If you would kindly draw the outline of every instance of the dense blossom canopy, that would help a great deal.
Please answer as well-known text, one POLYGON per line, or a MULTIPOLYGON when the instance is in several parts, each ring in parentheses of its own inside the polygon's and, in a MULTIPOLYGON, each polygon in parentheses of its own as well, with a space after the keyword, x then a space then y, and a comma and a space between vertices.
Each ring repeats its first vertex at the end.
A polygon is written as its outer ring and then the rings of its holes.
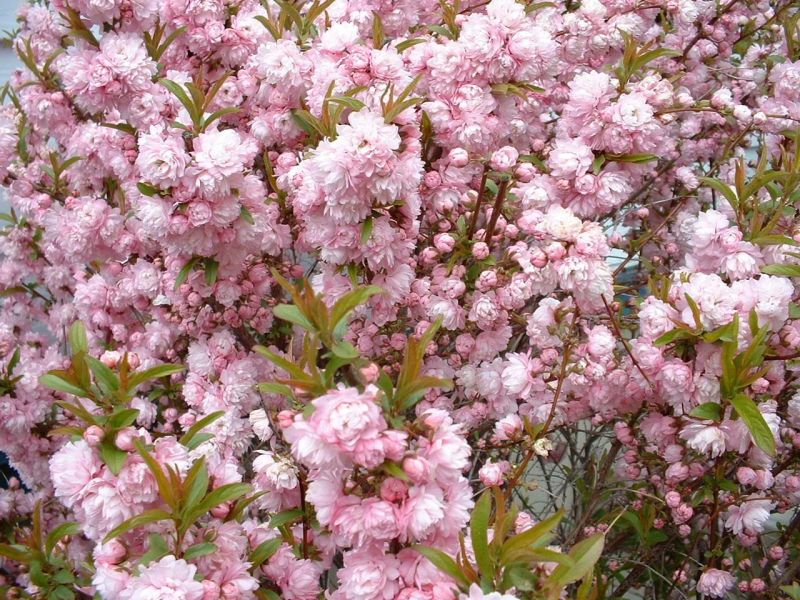
POLYGON ((800 312, 797 283, 800 278, 800 37, 798 3, 785 0, 88 0, 36 0, 22 8, 11 43, 24 64, 1 93, 0 178, 10 205, 0 240, 0 448, 16 472, 0 495, 0 591, 6 598, 382 600, 617 598, 800 598, 800 446, 800 312))

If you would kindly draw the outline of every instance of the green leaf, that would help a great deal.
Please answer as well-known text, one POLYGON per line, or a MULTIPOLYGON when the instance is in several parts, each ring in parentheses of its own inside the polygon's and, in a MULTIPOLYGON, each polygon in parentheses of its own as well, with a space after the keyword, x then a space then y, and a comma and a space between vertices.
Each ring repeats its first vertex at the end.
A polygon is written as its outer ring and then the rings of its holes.
POLYGON ((240 113, 241 109, 237 107, 225 107, 214 112, 207 118, 203 124, 203 130, 207 129, 213 122, 225 116, 240 113))
POLYGON ((184 485, 187 490, 184 503, 187 511, 193 510, 200 501, 206 494, 208 490, 209 479, 208 472, 205 462, 205 457, 202 457, 193 464, 186 477, 184 485))
POLYGON ((269 524, 269 528, 277 528, 302 518, 304 514, 303 510, 299 509, 289 509, 280 512, 271 517, 269 524))
POLYGON ((370 216, 364 221, 361 232, 360 241, 362 245, 366 245, 371 238, 374 226, 374 219, 370 216))
POLYGON ((193 437, 185 446, 190 450, 194 450, 195 449, 204 443, 214 438, 214 434, 206 432, 200 432, 193 437))
POLYGON ((342 341, 335 344, 331 349, 331 350, 336 357, 349 361, 357 358, 360 356, 360 352, 350 343, 346 341, 342 341))
POLYGON ((183 557, 186 560, 190 560, 211 554, 217 551, 218 547, 214 544, 210 542, 203 542, 191 546, 184 552, 183 557))
POLYGON ((613 155, 614 154, 606 155, 607 160, 618 162, 622 162, 639 164, 649 162, 656 161, 660 158, 654 154, 643 153, 639 154, 613 155))
POLYGON ((470 581, 452 558, 440 550, 435 548, 422 545, 413 545, 412 548, 429 560, 435 566, 441 571, 453 578, 460 587, 465 591, 470 585, 470 581))
POLYGON ((223 411, 215 411, 195 422, 179 440, 182 445, 187 445, 197 433, 198 433, 204 428, 220 418, 226 413, 223 411))
POLYGON ((127 457, 127 453, 116 446, 111 439, 105 438, 99 446, 101 458, 108 467, 112 474, 117 475, 119 474, 124 464, 127 457))
POLYGON ((138 563, 145 566, 154 561, 156 561, 171 553, 171 551, 165 539, 159 534, 153 533, 148 535, 148 549, 138 563))
POLYGON ((169 364, 161 364, 142 371, 136 372, 131 375, 128 380, 128 388, 131 390, 150 380, 169 376, 184 371, 185 367, 181 365, 169 364))
POLYGON ((222 504, 235 500, 251 491, 251 487, 247 484, 241 483, 232 483, 223 485, 211 491, 189 514, 204 515, 212 509, 222 504))
POLYGON ((75 576, 71 572, 66 570, 56 572, 52 579, 59 584, 67 584, 75 582, 75 576))
POLYGON ((391 476, 404 481, 410 481, 408 476, 399 464, 391 461, 386 461, 380 466, 384 471, 391 476))
POLYGON ((563 587, 581 579, 591 573, 597 561, 601 557, 605 539, 604 534, 597 533, 577 543, 570 551, 569 555, 574 561, 575 564, 571 567, 560 565, 554 570, 550 577, 550 581, 555 581, 559 586, 563 587))
POLYGON ((255 221, 250 211, 243 205, 240 210, 240 215, 242 219, 250 225, 254 225, 255 221))
POLYGON ((85 328, 82 322, 77 321, 71 325, 69 333, 69 339, 71 350, 73 354, 80 352, 88 353, 89 350, 88 341, 85 328))
POLYGON ((719 180, 712 178, 703 177, 699 178, 700 182, 712 188, 724 196, 728 201, 734 210, 738 210, 738 199, 735 192, 731 187, 719 180))
POLYGON ((176 96, 186 109, 195 126, 198 124, 201 116, 200 112, 201 108, 196 106, 194 101, 186 92, 182 86, 168 79, 163 78, 158 81, 173 94, 176 96))
POLYGON ((296 305, 280 304, 274 307, 273 312, 275 316, 281 319, 298 325, 304 329, 311 332, 316 331, 316 327, 314 325, 301 311, 296 305))
POLYGON ((520 549, 531 547, 545 546, 552 536, 552 530, 556 528, 564 516, 563 510, 559 510, 558 512, 528 529, 514 536, 505 542, 501 548, 501 562, 505 562, 506 558, 512 553, 520 549))
POLYGON ((96 382, 106 394, 110 395, 119 390, 120 384, 118 377, 111 369, 99 360, 87 354, 84 358, 95 377, 96 382))
POLYGON ((427 41, 423 38, 411 38, 398 43, 397 43, 395 47, 398 53, 402 53, 407 49, 421 43, 427 41))
POLYGON ((260 391, 266 393, 282 395, 290 398, 294 397, 294 393, 290 387, 284 384, 269 382, 258 383, 256 387, 260 391))
POLYGON ((800 265, 796 264, 774 264, 770 265, 767 265, 761 268, 762 273, 773 275, 793 278, 794 277, 800 277, 800 265))
POLYGON ((696 407, 688 414, 691 416, 697 418, 706 420, 719 421, 722 419, 723 414, 722 407, 720 404, 713 402, 707 402, 696 407))
POLYGON ((137 438, 134 441, 134 445, 137 451, 142 457, 156 480, 159 492, 162 498, 171 508, 175 509, 178 503, 171 483, 161 466, 146 449, 141 439, 137 438))
POLYGON ((334 96, 326 99, 326 101, 329 102, 342 105, 347 107, 355 111, 359 111, 366 106, 363 102, 352 97, 346 96, 334 96))
POLYGON ((315 383, 309 374, 304 371, 300 366, 263 346, 257 345, 252 348, 253 350, 265 357, 292 376, 295 380, 311 383, 315 383))
POLYGON ((49 556, 60 540, 66 536, 73 536, 78 534, 82 531, 77 522, 65 522, 53 529, 47 537, 45 547, 46 554, 49 556))
POLYGON ((47 373, 39 377, 39 383, 44 386, 54 390, 74 395, 80 397, 87 397, 88 395, 86 391, 79 387, 51 373, 47 373))
POLYGON ((741 418, 747 426, 756 445, 766 453, 771 456, 775 456, 776 452, 776 446, 773 434, 762 414, 753 400, 743 394, 737 394, 731 399, 731 403, 741 418))
POLYGON ((171 519, 171 515, 163 510, 159 509, 152 509, 126 520, 107 534, 104 539, 104 543, 129 531, 148 524, 160 521, 171 519))
POLYGON ((174 286, 174 290, 176 290, 187 280, 189 275, 201 258, 197 257, 193 257, 188 261, 180 271, 176 278, 174 286))
POLYGON ((151 185, 144 182, 137 183, 137 187, 140 193, 144 195, 149 197, 153 197, 160 194, 160 190, 154 186, 151 185))
POLYGON ((697 330, 702 330, 703 328, 701 313, 697 304, 691 296, 687 293, 684 294, 687 303, 689 306, 695 321, 695 326, 697 330))
POLYGON ((334 304, 331 315, 331 326, 334 331, 340 322, 346 318, 354 309, 363 304, 371 297, 377 294, 383 293, 383 289, 377 286, 370 285, 360 287, 345 294, 334 304))
POLYGON ((795 582, 790 585, 784 585, 780 587, 780 590, 789 596, 793 600, 800 600, 800 584, 795 582))
MULTIPOLYGON (((74 600, 75 596, 74 591, 67 587, 63 585, 59 585, 50 592, 48 597, 54 600, 74 600)), ((66 573, 63 570, 62 573, 66 573)))
POLYGON ((492 491, 487 489, 481 496, 476 503, 471 516, 470 525, 470 530, 472 545, 481 575, 492 581, 494 577, 494 564, 489 549, 488 533, 489 523, 492 507, 492 491))
POLYGON ((133 409, 117 408, 108 419, 107 424, 109 427, 116 430, 125 428, 134 423, 140 412, 138 409, 133 409))
POLYGON ((83 407, 77 404, 72 404, 60 401, 55 403, 56 405, 78 417, 89 424, 97 424, 98 422, 95 416, 83 407))
POLYGON ((204 272, 206 285, 212 286, 216 283, 218 274, 219 264, 216 260, 210 259, 206 259, 204 272))
POLYGON ((273 538, 262 543, 251 552, 249 559, 249 561, 252 565, 252 569, 256 569, 276 553, 282 544, 282 538, 273 538))
POLYGON ((19 545, 0 544, 0 556, 7 558, 15 562, 22 563, 28 563, 32 557, 30 550, 23 546, 19 545))
POLYGON ((238 520, 240 516, 244 514, 245 510, 255 501, 269 492, 266 491, 261 491, 246 497, 240 498, 236 503, 231 511, 226 515, 225 520, 226 521, 238 520))

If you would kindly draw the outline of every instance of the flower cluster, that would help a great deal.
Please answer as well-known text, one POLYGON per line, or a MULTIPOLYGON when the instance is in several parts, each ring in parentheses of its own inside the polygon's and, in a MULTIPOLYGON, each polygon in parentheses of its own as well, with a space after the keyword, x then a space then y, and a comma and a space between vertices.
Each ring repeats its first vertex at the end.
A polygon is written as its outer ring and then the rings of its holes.
POLYGON ((0 185, 11 209, 0 217, 0 450, 13 470, 0 494, 0 595, 7 598, 383 600, 479 600, 648 597, 800 598, 800 217, 800 37, 797 2, 441 0, 49 0, 25 3, 10 41, 22 64, 0 92, 0 185))

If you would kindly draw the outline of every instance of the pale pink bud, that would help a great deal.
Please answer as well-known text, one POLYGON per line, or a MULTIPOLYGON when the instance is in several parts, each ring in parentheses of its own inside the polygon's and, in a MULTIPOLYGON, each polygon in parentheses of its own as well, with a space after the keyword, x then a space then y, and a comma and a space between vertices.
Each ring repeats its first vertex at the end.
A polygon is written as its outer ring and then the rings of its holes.
POLYGON ((100 356, 100 361, 106 366, 110 368, 116 367, 122 359, 122 355, 117 351, 106 351, 100 356))
POLYGON ((474 244, 472 249, 472 253, 475 258, 479 260, 483 260, 489 256, 489 248, 487 244, 483 242, 478 242, 474 244))
POLYGON ((100 444, 105 434, 105 433, 101 427, 93 425, 84 430, 83 437, 89 446, 95 447, 100 444))
POLYGON ((407 496, 408 488, 407 484, 398 478, 387 478, 383 483, 380 490, 381 498, 389 502, 398 502, 402 500, 407 496))
POLYGON ((380 375, 380 368, 374 363, 370 363, 370 364, 360 369, 361 376, 366 383, 373 383, 377 381, 380 375))
POLYGON ((673 490, 668 492, 665 496, 666 505, 670 508, 675 508, 679 506, 681 502, 681 497, 679 493, 673 490))
POLYGON ((129 427, 118 432, 115 439, 115 445, 120 449, 124 451, 130 451, 134 450, 134 445, 133 441, 135 437, 136 433, 134 429, 129 427))
POLYGON ((512 146, 504 146, 492 154, 490 164, 492 168, 497 171, 508 171, 515 165, 519 156, 519 152, 512 146))
POLYGON ((211 513, 213 517, 219 518, 223 518, 227 516, 230 510, 229 503, 225 503, 217 506, 211 509, 211 513))
POLYGON ((294 421, 294 415, 291 411, 287 410, 283 410, 278 413, 277 418, 277 422, 279 427, 283 429, 290 427, 294 421))
POLYGON ((452 235, 448 233, 439 233, 434 238, 434 245, 438 251, 444 254, 448 253, 452 251, 454 247, 456 242, 452 235))

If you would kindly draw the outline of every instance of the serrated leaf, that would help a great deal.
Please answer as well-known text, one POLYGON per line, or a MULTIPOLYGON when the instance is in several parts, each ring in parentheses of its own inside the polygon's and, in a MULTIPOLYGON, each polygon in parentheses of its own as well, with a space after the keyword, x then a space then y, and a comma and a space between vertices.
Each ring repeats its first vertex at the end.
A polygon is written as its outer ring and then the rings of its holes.
POLYGON ((12 545, 4 544, 0 544, 0 556, 5 557, 15 562, 23 563, 24 564, 30 561, 32 557, 31 551, 24 546, 16 544, 12 545))
POLYGON ((242 483, 233 483, 223 485, 213 490, 208 494, 205 497, 190 514, 204 515, 212 509, 220 505, 237 499, 251 491, 250 485, 242 483))
POLYGON ((192 439, 196 435, 204 428, 220 418, 226 413, 223 411, 215 411, 195 422, 179 440, 182 445, 187 445, 192 439))
POLYGON ((128 388, 132 390, 142 384, 150 380, 169 376, 184 371, 185 367, 181 365, 169 364, 160 364, 145 370, 133 373, 128 380, 128 388))
POLYGON ((721 405, 714 402, 707 402, 696 407, 690 411, 689 415, 696 418, 706 420, 719 421, 722 419, 723 413, 721 405))
POLYGON ((490 490, 486 490, 480 497, 476 503, 473 509, 470 521, 470 532, 472 545, 478 567, 482 576, 486 577, 491 581, 494 576, 494 564, 489 549, 488 532, 490 524, 489 521, 492 508, 492 495, 490 490))
POLYGON ((553 572, 550 577, 550 581, 557 582, 557 585, 563 587, 584 578, 591 573, 594 567, 601 555, 604 546, 605 538, 602 533, 597 533, 579 542, 570 550, 569 555, 574 560, 574 565, 570 567, 569 566, 559 565, 553 572))
POLYGON ((773 275, 793 278, 794 277, 800 277, 800 265, 796 264, 774 264, 770 265, 767 265, 761 268, 762 273, 773 275))
POLYGON ((75 354, 79 352, 88 353, 89 349, 87 336, 85 328, 82 322, 77 321, 72 324, 69 333, 69 341, 72 353, 75 354))
POLYGON ((275 316, 281 319, 298 325, 308 331, 316 331, 316 327, 314 325, 301 311, 296 305, 284 304, 280 304, 274 307, 273 312, 275 316))
POLYGON ((290 398, 294 397, 294 393, 290 387, 284 384, 269 382, 258 383, 256 387, 260 392, 282 395, 290 398))
POLYGON ((44 386, 54 390, 74 395, 80 397, 88 397, 88 393, 81 388, 51 373, 47 373, 39 377, 39 383, 44 386))
POLYGON ((183 266, 176 278, 174 286, 174 290, 176 290, 187 280, 189 275, 199 261, 199 257, 193 257, 183 266))
POLYGON ((742 420, 746 425, 752 436, 753 440, 758 447, 770 456, 775 456, 776 452, 776 446, 773 434, 762 414, 753 400, 743 394, 737 394, 730 400, 733 406, 742 420))
POLYGON ((514 536, 506 541, 501 548, 501 562, 505 560, 511 553, 524 548, 544 546, 552 537, 551 532, 558 526, 564 515, 563 509, 558 512, 528 529, 514 536))
POLYGON ((123 466, 128 456, 126 452, 118 448, 111 439, 106 438, 101 443, 99 447, 101 457, 104 462, 113 475, 118 475, 121 471, 123 466))
POLYGON ((119 390, 120 384, 119 379, 115 373, 107 366, 99 360, 91 356, 87 356, 83 357, 93 374, 96 382, 106 394, 110 395, 119 390))
POLYGON ((301 509, 289 509, 280 512, 272 516, 269 522, 269 528, 277 528, 297 520, 303 517, 304 513, 301 509))
POLYGON ((211 554, 217 551, 218 547, 214 544, 210 542, 203 542, 191 546, 184 552, 183 557, 186 560, 190 560, 211 554))
POLYGON ((464 590, 468 588, 471 582, 465 575, 454 560, 449 556, 440 550, 435 548, 422 545, 415 545, 411 547, 429 560, 437 568, 454 579, 459 586, 464 590))
POLYGON ((346 318, 354 309, 363 304, 371 297, 378 294, 384 293, 384 290, 378 286, 370 285, 357 288, 345 294, 337 300, 333 307, 331 314, 331 326, 334 331, 341 321, 346 318))
POLYGON ((47 537, 45 548, 46 554, 49 556, 60 540, 66 536, 73 536, 78 534, 82 531, 77 522, 65 522, 53 529, 47 537))
POLYGON ((109 541, 133 529, 152 523, 171 519, 171 515, 163 510, 157 509, 152 509, 126 520, 107 534, 104 539, 104 543, 109 541))
POLYGON ((165 539, 159 534, 153 533, 148 535, 148 549, 138 563, 145 566, 154 561, 156 561, 171 553, 171 551, 165 539))
POLYGON ((116 410, 112 415, 110 415, 107 421, 107 425, 111 428, 116 430, 125 428, 134 423, 140 412, 138 409, 129 409, 121 408, 116 410))
POLYGON ((278 550, 282 544, 282 539, 278 537, 266 541, 260 544, 251 553, 249 559, 253 569, 257 569, 260 565, 269 560, 278 550))

